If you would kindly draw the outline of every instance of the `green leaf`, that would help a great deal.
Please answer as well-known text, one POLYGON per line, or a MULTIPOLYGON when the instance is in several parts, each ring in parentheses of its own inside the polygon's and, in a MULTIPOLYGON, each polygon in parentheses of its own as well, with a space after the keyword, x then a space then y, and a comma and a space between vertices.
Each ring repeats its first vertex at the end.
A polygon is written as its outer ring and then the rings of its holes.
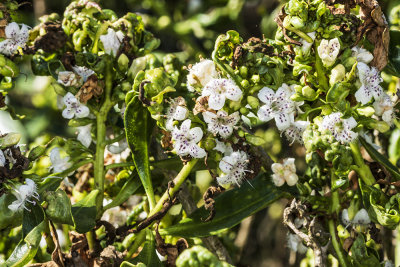
POLYGON ((44 220, 44 212, 41 206, 39 205, 30 205, 27 207, 31 210, 24 209, 23 212, 23 216, 22 231, 23 237, 25 237, 38 225, 44 220))
POLYGON ((16 200, 15 196, 11 194, 3 194, 0 198, 0 230, 4 229, 5 228, 10 225, 20 225, 22 217, 22 212, 15 212, 9 209, 8 206, 15 200, 16 200))
POLYGON ((21 267, 26 266, 27 263, 33 259, 37 252, 39 248, 39 244, 42 237, 42 233, 45 228, 45 222, 43 221, 32 229, 30 233, 24 238, 26 239, 21 240, 5 263, 5 266, 10 267, 21 267))
POLYGON ((222 230, 233 227, 241 222, 245 218, 265 208, 272 203, 283 197, 284 192, 279 190, 272 182, 270 178, 265 174, 261 174, 253 180, 243 184, 238 188, 225 192, 215 198, 215 206, 216 214, 212 220, 207 222, 202 221, 209 215, 209 211, 205 210, 204 206, 198 209, 187 218, 183 219, 180 223, 164 229, 160 229, 160 234, 165 235, 171 235, 187 237, 202 237, 216 234, 222 230))
POLYGON ((392 176, 394 180, 399 181, 400 179, 400 173, 397 167, 394 166, 386 157, 381 154, 371 145, 362 138, 359 138, 359 139, 361 143, 367 151, 371 158, 382 165, 392 176))
POLYGON ((136 172, 133 172, 126 183, 124 185, 121 189, 119 193, 117 195, 112 201, 112 202, 105 206, 104 209, 105 210, 121 205, 123 203, 131 196, 135 193, 137 189, 139 189, 141 185, 142 185, 136 172))
POLYGON ((377 256, 374 255, 372 250, 369 250, 365 243, 364 235, 360 233, 358 235, 351 248, 352 256, 351 258, 353 261, 354 266, 365 267, 370 267, 381 266, 377 256))
POLYGON ((154 193, 150 174, 149 155, 149 142, 151 135, 151 131, 153 124, 148 111, 141 103, 137 97, 134 97, 129 103, 126 108, 124 120, 126 134, 128 143, 132 153, 134 162, 146 193, 149 198, 150 206, 151 208, 155 206, 154 193))
POLYGON ((33 259, 37 252, 42 235, 45 228, 44 213, 40 205, 30 206, 31 211, 24 210, 23 215, 23 223, 22 228, 23 240, 21 240, 5 263, 6 266, 19 267, 26 266, 27 263, 33 259))
POLYGON ((44 199, 49 204, 45 211, 47 217, 54 222, 64 224, 74 225, 72 217, 71 208, 71 204, 69 198, 63 190, 59 189, 56 192, 52 191, 45 193, 44 199))
POLYGON ((99 193, 98 189, 92 191, 85 197, 81 200, 72 206, 72 210, 71 208, 74 223, 75 225, 75 230, 79 233, 85 233, 91 230, 95 226, 96 222, 97 209, 96 208, 96 198, 99 193))
POLYGON ((156 253, 155 240, 151 230, 147 229, 147 240, 144 244, 143 248, 137 257, 134 258, 132 262, 135 264, 142 263, 150 267, 162 267, 164 266, 159 259, 156 253))

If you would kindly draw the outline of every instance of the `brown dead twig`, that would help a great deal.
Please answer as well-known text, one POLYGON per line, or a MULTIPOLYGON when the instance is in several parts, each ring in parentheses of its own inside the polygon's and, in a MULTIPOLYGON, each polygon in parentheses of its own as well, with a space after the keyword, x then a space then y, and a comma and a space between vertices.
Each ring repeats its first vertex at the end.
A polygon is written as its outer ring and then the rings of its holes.
POLYGON ((203 199, 205 203, 204 205, 205 209, 209 211, 209 214, 207 218, 201 220, 204 222, 207 222, 212 220, 216 213, 215 205, 214 207, 215 202, 214 198, 226 189, 220 186, 216 187, 214 186, 210 186, 206 191, 203 196, 203 199))
POLYGON ((329 233, 325 232, 317 217, 312 218, 309 214, 308 207, 299 200, 298 202, 295 198, 288 207, 284 209, 283 219, 283 223, 294 233, 301 238, 306 245, 314 250, 315 262, 315 266, 318 267, 326 266, 327 255, 327 251, 330 243, 329 238, 329 233), (299 224, 295 220, 296 218, 304 221, 300 226, 296 226, 299 224), (307 231, 304 232, 300 229, 304 229, 307 231))

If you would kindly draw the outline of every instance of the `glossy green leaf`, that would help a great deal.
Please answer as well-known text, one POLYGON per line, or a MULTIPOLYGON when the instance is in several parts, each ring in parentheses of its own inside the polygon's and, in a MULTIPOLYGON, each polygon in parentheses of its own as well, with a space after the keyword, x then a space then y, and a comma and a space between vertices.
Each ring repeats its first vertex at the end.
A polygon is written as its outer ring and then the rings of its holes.
POLYGON ((146 108, 145 109, 137 97, 133 97, 126 107, 124 120, 127 139, 130 148, 132 152, 134 162, 140 178, 151 205, 154 206, 154 193, 150 174, 149 155, 149 141, 153 124, 149 113, 146 108))
POLYGON ((36 254, 39 247, 39 244, 42 237, 42 233, 45 228, 45 222, 43 221, 32 229, 26 237, 22 240, 21 240, 5 263, 5 266, 10 267, 21 267, 26 266, 27 263, 33 259, 36 254))
POLYGON ((44 217, 44 213, 42 207, 38 205, 29 205, 30 212, 26 208, 23 212, 23 220, 22 229, 23 239, 21 240, 5 263, 6 266, 19 267, 25 266, 36 255, 39 245, 45 226, 44 217))
POLYGON ((114 198, 111 203, 110 203, 104 207, 104 211, 105 210, 121 205, 123 203, 131 196, 135 193, 137 189, 139 189, 142 184, 136 172, 133 172, 126 183, 124 185, 121 189, 119 193, 114 198))
POLYGON ((64 224, 74 225, 72 217, 71 208, 71 204, 69 198, 63 190, 59 189, 56 191, 52 191, 45 193, 44 198, 48 205, 45 211, 47 217, 54 222, 64 224))
POLYGON ((10 225, 16 225, 21 223, 22 217, 22 212, 15 212, 9 209, 8 206, 17 198, 11 194, 3 194, 0 198, 0 230, 4 229, 5 228, 10 225))
POLYGON ((395 181, 399 181, 400 179, 400 173, 397 167, 392 164, 386 157, 381 154, 371 145, 362 138, 359 138, 359 139, 361 143, 367 151, 368 153, 371 157, 373 159, 382 165, 392 176, 395 181))
POLYGON ((209 215, 209 211, 205 210, 204 206, 198 209, 187 218, 184 219, 179 223, 165 229, 160 229, 160 233, 164 235, 166 234, 187 237, 202 237, 216 234, 222 230, 233 227, 241 222, 245 218, 265 208, 272 203, 283 197, 284 192, 279 190, 272 182, 269 176, 263 173, 253 180, 249 181, 249 183, 245 182, 238 188, 225 192, 215 198, 215 208, 216 214, 212 220, 207 222, 202 221, 209 215))
POLYGON ((73 219, 75 226, 75 230, 80 233, 85 233, 91 230, 95 226, 96 222, 97 209, 96 208, 96 199, 99 192, 97 189, 92 191, 85 197, 81 200, 75 204, 71 208, 73 219))

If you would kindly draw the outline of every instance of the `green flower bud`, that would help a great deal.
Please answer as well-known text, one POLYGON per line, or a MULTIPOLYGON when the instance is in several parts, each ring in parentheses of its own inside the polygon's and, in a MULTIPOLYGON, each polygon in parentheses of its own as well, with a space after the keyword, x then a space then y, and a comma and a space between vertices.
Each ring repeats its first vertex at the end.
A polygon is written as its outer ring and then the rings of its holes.
POLYGON ((297 93, 296 93, 292 95, 291 95, 290 99, 293 101, 303 101, 304 99, 305 98, 301 95, 297 93))
POLYGON ((7 91, 13 88, 14 83, 13 82, 12 78, 10 77, 3 77, 3 78, 0 83, 0 90, 3 91, 7 91))
POLYGON ((241 86, 246 89, 249 88, 250 84, 248 80, 245 79, 241 81, 241 86))
POLYGON ((28 157, 29 161, 33 161, 37 159, 38 158, 43 155, 46 150, 46 147, 42 145, 40 145, 38 146, 33 148, 29 153, 28 157))
POLYGON ((356 58, 352 57, 350 57, 348 58, 343 61, 343 65, 344 65, 346 69, 350 70, 355 63, 357 62, 356 58))
POLYGON ((8 147, 16 145, 20 141, 21 137, 21 134, 17 133, 8 133, 1 137, 0 138, 0 147, 1 149, 8 148, 8 147))
POLYGON ((250 112, 249 111, 247 108, 243 107, 241 108, 240 108, 239 112, 244 115, 246 115, 250 112))
POLYGON ((332 109, 330 105, 325 105, 321 106, 321 115, 323 116, 328 115, 332 113, 332 109))
POLYGON ((255 74, 251 77, 251 81, 256 84, 260 82, 260 76, 256 74, 255 74))
POLYGON ((123 53, 119 56, 118 61, 118 67, 121 71, 125 72, 128 69, 129 65, 129 58, 123 53))
POLYGON ((238 135, 241 137, 244 137, 245 136, 245 132, 243 130, 239 129, 238 131, 238 135))
POLYGON ((301 19, 297 16, 292 16, 290 19, 290 21, 291 25, 297 29, 300 29, 304 27, 304 23, 302 19, 301 19))
POLYGON ((260 105, 258 98, 252 96, 248 96, 247 99, 248 104, 249 104, 252 109, 258 109, 260 105))
POLYGON ((239 70, 240 76, 243 78, 247 78, 248 72, 248 68, 244 66, 241 66, 239 70))
POLYGON ((345 67, 341 64, 337 64, 331 71, 331 73, 329 82, 330 86, 332 86, 339 82, 341 82, 344 80, 346 72, 345 67))
POLYGON ((373 107, 368 106, 366 107, 357 108, 357 112, 361 115, 368 117, 370 117, 375 114, 375 111, 373 107))
POLYGON ((202 140, 202 147, 209 151, 211 151, 214 147, 215 149, 216 144, 215 139, 212 135, 208 136, 203 142, 202 140))
POLYGON ((317 95, 317 94, 314 89, 313 89, 309 86, 304 86, 302 89, 302 95, 307 98, 310 99, 314 99, 317 95))

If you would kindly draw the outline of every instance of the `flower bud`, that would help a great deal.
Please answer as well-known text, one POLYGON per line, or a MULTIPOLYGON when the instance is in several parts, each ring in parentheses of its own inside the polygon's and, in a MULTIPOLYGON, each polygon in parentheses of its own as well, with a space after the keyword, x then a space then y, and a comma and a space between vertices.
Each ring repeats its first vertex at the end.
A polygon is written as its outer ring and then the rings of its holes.
POLYGON ((310 99, 314 99, 317 95, 317 94, 314 89, 313 89, 309 86, 307 85, 302 88, 302 95, 307 98, 310 99))
POLYGON ((215 139, 212 135, 208 136, 204 141, 203 140, 201 146, 205 148, 206 150, 211 151, 214 147, 215 149, 216 144, 215 139))
POLYGON ((291 25, 297 29, 300 29, 304 27, 304 23, 302 19, 301 19, 297 16, 292 16, 290 19, 290 21, 291 25))
POLYGON ((332 69, 329 82, 330 86, 332 86, 339 82, 343 81, 344 77, 345 79, 345 75, 346 71, 345 68, 342 64, 338 64, 332 69))
POLYGON ((249 111, 246 107, 241 107, 243 108, 240 108, 239 112, 244 115, 246 115, 250 112, 249 111))
POLYGON ((251 78, 252 82, 255 83, 259 83, 260 81, 260 76, 256 74, 254 74, 251 78))
POLYGON ((241 77, 243 78, 247 78, 248 72, 248 68, 244 66, 241 66, 239 72, 241 77))
POLYGON ((249 88, 250 84, 248 80, 245 79, 241 81, 241 86, 246 89, 249 88))
POLYGON ((367 117, 372 117, 370 116, 374 115, 375 111, 373 107, 368 106, 366 107, 358 108, 357 111, 359 114, 367 117))
POLYGON ((118 61, 118 66, 119 70, 123 71, 123 72, 127 70, 129 66, 129 58, 123 53, 119 56, 118 61))
POLYGON ((3 149, 12 146, 17 145, 21 138, 21 134, 17 133, 8 133, 1 137, 0 138, 0 148, 3 149))
POLYGON ((257 98, 252 96, 248 96, 247 99, 248 104, 249 104, 252 109, 258 109, 260 104, 258 99, 257 98))

